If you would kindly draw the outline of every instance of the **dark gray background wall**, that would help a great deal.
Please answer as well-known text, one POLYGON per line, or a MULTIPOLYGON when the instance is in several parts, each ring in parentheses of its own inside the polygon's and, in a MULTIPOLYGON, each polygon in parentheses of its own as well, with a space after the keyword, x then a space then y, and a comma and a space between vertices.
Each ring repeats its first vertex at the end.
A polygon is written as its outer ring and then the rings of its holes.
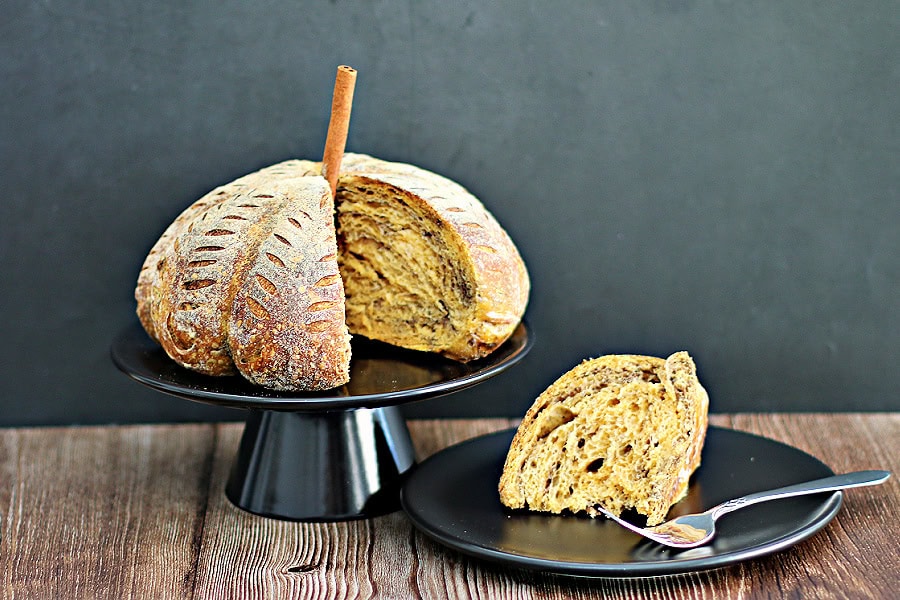
POLYGON ((319 158, 323 147, 335 67, 347 63, 360 70, 348 149, 420 165, 456 179, 480 196, 516 240, 532 272, 533 293, 527 316, 538 342, 522 366, 474 390, 410 406, 408 415, 520 415, 546 384, 584 358, 611 352, 665 353, 686 348, 694 355, 716 411, 899 409, 900 285, 900 127, 900 5, 893 0, 760 2, 691 1, 307 2, 277 0, 176 2, 12 0, 0 21, 0 176, 2 180, 0 330, 0 424, 107 422, 243 418, 240 412, 195 404, 147 391, 116 371, 108 357, 109 342, 134 319, 132 292, 140 262, 163 228, 187 205, 210 188, 261 166, 292 157, 319 158))

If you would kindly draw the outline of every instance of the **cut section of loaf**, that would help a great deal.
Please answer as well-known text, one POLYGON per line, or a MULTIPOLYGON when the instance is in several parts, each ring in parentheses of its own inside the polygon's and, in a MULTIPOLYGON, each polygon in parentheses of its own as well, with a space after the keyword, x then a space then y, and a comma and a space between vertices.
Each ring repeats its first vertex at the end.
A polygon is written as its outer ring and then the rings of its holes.
POLYGON ((184 211, 163 234, 146 259, 135 290, 138 317, 146 330, 180 365, 211 376, 239 372, 254 383, 277 390, 321 390, 339 386, 349 381, 350 332, 407 348, 439 353, 463 362, 484 357, 508 339, 523 316, 530 286, 525 265, 508 235, 477 199, 456 183, 416 167, 350 154, 345 157, 336 199, 332 197, 319 163, 292 159, 255 172, 213 190, 184 211))
POLYGON ((631 355, 611 355, 585 361, 561 377, 539 396, 523 419, 513 439, 499 484, 500 501, 509 508, 561 513, 567 511, 597 515, 597 504, 618 515, 630 508, 647 517, 648 526, 662 522, 671 506, 685 495, 691 473, 698 467, 707 427, 708 397, 697 378, 695 365, 687 352, 677 352, 665 360, 655 357, 631 355))
POLYGON ((382 161, 365 155, 348 154, 344 157, 337 195, 340 267, 347 296, 347 322, 351 332, 406 348, 440 353, 456 360, 467 361, 486 356, 509 337, 522 318, 528 298, 530 284, 525 265, 511 239, 481 202, 459 184, 413 165, 382 161))

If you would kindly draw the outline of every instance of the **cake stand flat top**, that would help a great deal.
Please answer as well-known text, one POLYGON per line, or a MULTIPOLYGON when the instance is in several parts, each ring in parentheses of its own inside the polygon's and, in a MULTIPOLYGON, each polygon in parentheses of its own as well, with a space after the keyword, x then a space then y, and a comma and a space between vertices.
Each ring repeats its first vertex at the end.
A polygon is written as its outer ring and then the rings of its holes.
POLYGON ((158 344, 136 323, 122 330, 114 340, 111 349, 112 358, 117 367, 135 380, 158 391, 195 401, 230 407, 264 410, 315 411, 392 406, 451 393, 470 387, 497 375, 520 361, 532 347, 533 340, 527 325, 524 321, 502 346, 485 358, 467 363, 457 362, 435 354, 402 349, 358 336, 353 337, 350 382, 338 388, 321 392, 278 392, 257 386, 239 376, 211 377, 181 367, 169 358, 158 344))

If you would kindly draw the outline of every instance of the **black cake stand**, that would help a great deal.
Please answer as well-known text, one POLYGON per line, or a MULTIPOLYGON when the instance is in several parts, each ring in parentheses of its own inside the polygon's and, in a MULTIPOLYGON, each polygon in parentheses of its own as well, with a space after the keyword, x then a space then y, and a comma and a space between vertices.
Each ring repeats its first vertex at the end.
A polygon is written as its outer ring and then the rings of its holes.
POLYGON ((249 414, 225 491, 229 500, 241 509, 263 516, 300 521, 335 521, 377 516, 399 509, 399 491, 406 473, 414 466, 415 458, 408 430, 398 405, 456 392, 485 381, 519 362, 531 348, 532 340, 526 324, 521 323, 508 341, 485 359, 463 364, 433 354, 404 350, 357 336, 352 341, 351 379, 347 385, 321 393, 281 393, 254 386, 239 376, 209 377, 177 366, 137 323, 125 329, 115 339, 110 352, 117 367, 132 378, 160 392, 203 403, 246 409, 249 414))

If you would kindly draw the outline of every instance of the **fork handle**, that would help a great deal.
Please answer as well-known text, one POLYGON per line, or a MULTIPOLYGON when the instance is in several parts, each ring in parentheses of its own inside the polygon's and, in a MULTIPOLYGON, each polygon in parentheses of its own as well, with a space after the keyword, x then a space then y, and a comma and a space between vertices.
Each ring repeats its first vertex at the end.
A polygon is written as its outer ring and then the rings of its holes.
POLYGON ((782 487, 767 491, 757 492, 725 502, 707 511, 715 518, 719 516, 747 506, 767 501, 796 496, 878 484, 887 480, 891 475, 890 471, 874 470, 847 473, 782 487))

